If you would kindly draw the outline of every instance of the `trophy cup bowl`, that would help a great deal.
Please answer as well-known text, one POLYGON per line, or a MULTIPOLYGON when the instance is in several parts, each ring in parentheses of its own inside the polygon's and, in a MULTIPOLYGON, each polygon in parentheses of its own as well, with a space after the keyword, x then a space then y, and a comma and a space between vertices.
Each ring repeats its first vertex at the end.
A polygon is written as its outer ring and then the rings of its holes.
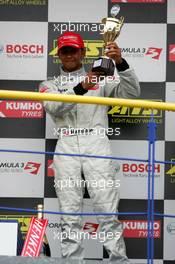
MULTIPOLYGON (((115 40, 119 35, 124 22, 124 17, 120 17, 120 19, 119 19, 112 17, 102 18, 102 23, 104 26, 103 33, 104 46, 105 46, 110 42, 114 42, 115 40)), ((104 55, 107 50, 105 49, 103 56, 94 61, 92 68, 92 71, 95 72, 99 72, 104 76, 114 76, 115 64, 112 59, 111 59, 104 55)))

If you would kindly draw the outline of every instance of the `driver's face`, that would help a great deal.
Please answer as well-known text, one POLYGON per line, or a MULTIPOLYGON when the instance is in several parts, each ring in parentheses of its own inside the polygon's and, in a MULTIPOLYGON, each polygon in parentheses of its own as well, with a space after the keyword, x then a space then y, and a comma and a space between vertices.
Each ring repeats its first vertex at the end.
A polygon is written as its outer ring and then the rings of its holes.
POLYGON ((75 71, 81 68, 82 63, 81 62, 85 55, 85 51, 83 50, 68 46, 64 46, 66 47, 62 47, 58 52, 58 55, 63 65, 63 69, 66 71, 70 72, 75 71))

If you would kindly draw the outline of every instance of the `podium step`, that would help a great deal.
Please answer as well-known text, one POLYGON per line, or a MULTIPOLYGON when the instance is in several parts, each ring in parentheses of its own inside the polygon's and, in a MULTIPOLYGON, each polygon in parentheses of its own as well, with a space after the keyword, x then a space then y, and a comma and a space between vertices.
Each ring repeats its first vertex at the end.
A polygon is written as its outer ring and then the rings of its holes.
POLYGON ((108 263, 106 261, 96 260, 77 260, 57 258, 44 257, 34 258, 29 257, 11 256, 0 256, 0 264, 97 264, 99 263, 104 264, 108 263))

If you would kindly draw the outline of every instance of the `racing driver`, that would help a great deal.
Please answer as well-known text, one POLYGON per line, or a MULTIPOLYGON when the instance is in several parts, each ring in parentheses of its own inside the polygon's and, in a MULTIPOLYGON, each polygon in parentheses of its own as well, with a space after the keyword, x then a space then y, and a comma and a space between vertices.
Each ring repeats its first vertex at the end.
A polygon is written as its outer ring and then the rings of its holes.
MULTIPOLYGON (((94 213, 116 213, 119 201, 119 194, 118 187, 115 186, 116 177, 114 167, 110 159, 80 156, 82 155, 105 156, 111 156, 110 143, 106 133, 103 138, 99 133, 101 129, 108 130, 108 117, 107 115, 108 107, 103 105, 87 104, 81 104, 45 101, 44 106, 46 111, 54 120, 57 131, 61 131, 58 135, 58 139, 55 151, 56 152, 74 155, 54 155, 55 181, 55 188, 58 199, 61 212, 72 213, 82 213, 84 186, 78 183, 82 182, 82 174, 87 184, 87 189, 92 200, 94 213), (59 182, 63 180, 71 181, 75 183, 61 189, 59 182), (106 184, 103 190, 98 183, 103 180, 106 184)), ((106 56, 114 60, 117 74, 119 78, 111 78, 110 83, 106 76, 102 83, 101 73, 90 71, 86 74, 82 62, 85 55, 85 46, 82 38, 78 33, 72 32, 66 32, 58 37, 58 55, 62 65, 60 69, 60 78, 43 81, 40 85, 40 92, 58 94, 120 98, 134 98, 140 96, 140 88, 139 83, 134 71, 122 57, 120 47, 114 42, 110 42, 107 46, 106 56)), ((110 263, 130 263, 126 255, 125 245, 122 234, 123 230, 122 225, 118 220, 116 215, 98 215, 97 217, 100 227, 100 232, 104 232, 105 236, 104 245, 109 255, 110 263), (108 236, 109 233, 114 236, 108 236)), ((66 235, 62 238, 61 245, 61 249, 62 257, 68 258, 84 259, 83 253, 82 238, 70 234, 79 234, 82 229, 82 217, 78 215, 61 215, 61 229, 66 235)))

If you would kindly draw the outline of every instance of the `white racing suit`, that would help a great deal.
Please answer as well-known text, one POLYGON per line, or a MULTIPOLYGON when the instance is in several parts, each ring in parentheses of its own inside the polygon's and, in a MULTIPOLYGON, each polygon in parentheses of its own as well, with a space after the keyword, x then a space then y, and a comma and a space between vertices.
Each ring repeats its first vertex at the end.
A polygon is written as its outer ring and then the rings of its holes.
MULTIPOLYGON (((88 189, 88 191, 93 203, 94 212, 109 213, 116 213, 117 211, 119 200, 118 186, 116 186, 116 176, 110 159, 88 158, 87 157, 54 155, 55 179, 55 187, 59 202, 61 212, 74 212, 78 213, 82 212, 83 196, 84 191, 81 184, 76 184, 73 186, 66 186, 62 189, 58 183, 62 180, 77 182, 81 182, 81 176, 83 172, 88 189), (97 183, 103 180, 106 184, 104 189, 97 183)), ((69 133, 61 134, 58 139, 55 151, 60 153, 81 154, 108 156, 112 156, 108 137, 100 132, 108 127, 107 106, 88 104, 81 104, 58 102, 50 102, 46 101, 44 104, 45 110, 50 114, 56 125, 56 128, 70 128, 77 129, 86 128, 86 133, 69 133)), ((67 78, 67 82, 61 83, 59 79, 41 82, 39 91, 58 94, 61 93, 72 95, 79 94, 90 96, 126 98, 134 98, 139 96, 140 90, 138 81, 133 69, 130 68, 124 71, 118 73, 120 78, 120 82, 114 80, 109 83, 101 84, 97 85, 85 94, 86 90, 76 88, 80 78, 86 74, 83 67, 79 70, 71 73, 67 73, 62 70, 60 77, 65 77, 64 82, 67 78)), ((125 250, 125 245, 122 234, 122 224, 117 220, 117 216, 102 216, 96 216, 100 226, 100 232, 106 233, 104 245, 110 257, 110 262, 121 263, 129 263, 125 250), (107 233, 112 231, 113 237, 108 238, 107 233)), ((81 238, 78 236, 70 237, 70 231, 77 233, 82 232, 82 216, 62 215, 61 220, 62 232, 68 233, 67 237, 63 238, 61 244, 62 256, 83 259, 83 250, 81 238)))

